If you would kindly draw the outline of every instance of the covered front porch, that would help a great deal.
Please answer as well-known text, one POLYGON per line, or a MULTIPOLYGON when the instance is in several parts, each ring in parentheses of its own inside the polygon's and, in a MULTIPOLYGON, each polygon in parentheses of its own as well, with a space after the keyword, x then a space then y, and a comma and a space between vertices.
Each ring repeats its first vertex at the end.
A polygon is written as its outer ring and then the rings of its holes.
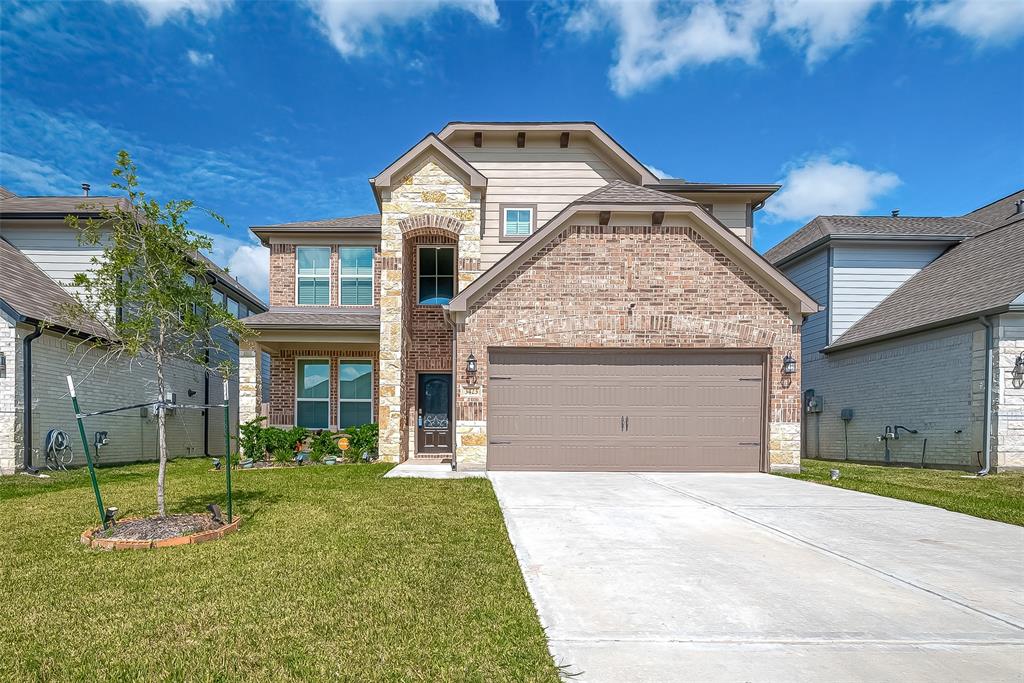
POLYGON ((246 324, 258 334, 241 350, 240 406, 242 423, 259 415, 268 418, 264 425, 280 427, 302 426, 308 429, 336 431, 377 421, 380 390, 379 315, 374 308, 363 311, 307 310, 285 312, 280 309, 272 309, 269 313, 251 317, 246 324), (269 373, 260 373, 260 359, 265 352, 270 358, 269 373))

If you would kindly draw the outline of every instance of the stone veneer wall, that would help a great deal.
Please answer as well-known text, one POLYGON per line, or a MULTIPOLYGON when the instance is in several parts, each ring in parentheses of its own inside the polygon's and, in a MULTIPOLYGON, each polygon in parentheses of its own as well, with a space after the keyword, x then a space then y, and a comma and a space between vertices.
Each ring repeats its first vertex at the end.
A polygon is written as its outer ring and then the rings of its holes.
POLYGON ((1024 469, 1024 378, 1013 375, 1016 359, 1024 352, 1024 314, 1006 314, 998 316, 994 353, 993 400, 994 408, 992 436, 992 458, 998 471, 1024 469))
POLYGON ((22 445, 23 411, 21 403, 22 385, 22 367, 21 344, 23 335, 12 320, 0 311, 0 353, 4 353, 6 369, 0 375, 0 474, 13 474, 22 459, 22 445))
POLYGON ((488 348, 502 346, 529 347, 560 346, 638 348, 745 348, 768 349, 770 385, 768 413, 768 454, 772 469, 797 469, 800 456, 800 374, 782 378, 780 361, 788 351, 799 357, 800 338, 784 305, 691 227, 575 226, 567 228, 474 304, 459 329, 458 364, 460 368, 472 352, 478 360, 478 379, 475 384, 459 383, 457 406, 457 450, 459 468, 482 467, 486 458, 486 405, 488 348))
MULTIPOLYGON (((406 264, 405 239, 426 235, 445 235, 458 242, 459 273, 458 282, 461 289, 479 275, 481 199, 479 193, 470 189, 441 163, 428 156, 395 186, 382 191, 382 220, 379 305, 381 310, 379 399, 377 417, 380 428, 380 455, 383 460, 398 461, 409 456, 409 424, 407 416, 411 400, 406 389, 411 368, 407 367, 406 356, 412 343, 407 331, 406 294, 410 288, 402 272, 406 264)), ((416 277, 410 269, 410 277, 416 277)))

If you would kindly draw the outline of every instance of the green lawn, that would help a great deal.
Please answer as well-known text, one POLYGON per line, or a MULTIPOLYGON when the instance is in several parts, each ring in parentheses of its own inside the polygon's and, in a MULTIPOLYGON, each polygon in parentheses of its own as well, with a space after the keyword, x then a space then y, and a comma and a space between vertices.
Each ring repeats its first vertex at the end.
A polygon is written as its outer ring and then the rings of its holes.
MULTIPOLYGON (((85 549, 77 538, 83 529, 96 524, 96 509, 87 477, 82 471, 62 473, 48 483, 20 476, 0 479, 0 680, 349 680, 418 681, 463 680, 557 681, 558 675, 517 564, 490 482, 482 479, 439 481, 383 478, 387 464, 239 472, 235 477, 236 511, 245 518, 240 532, 217 542, 151 551, 102 552, 85 549)), ((208 502, 223 502, 223 473, 210 473, 208 460, 180 460, 169 465, 169 512, 203 510, 208 502)), ((117 505, 126 517, 153 513, 156 466, 145 464, 98 470, 106 505, 117 505)))
POLYGON ((889 467, 804 459, 801 474, 783 474, 789 477, 910 501, 927 504, 978 517, 1024 526, 1024 473, 1010 473, 992 474, 982 478, 970 478, 968 473, 959 471, 889 467), (841 472, 839 481, 829 481, 829 469, 837 469, 841 472))

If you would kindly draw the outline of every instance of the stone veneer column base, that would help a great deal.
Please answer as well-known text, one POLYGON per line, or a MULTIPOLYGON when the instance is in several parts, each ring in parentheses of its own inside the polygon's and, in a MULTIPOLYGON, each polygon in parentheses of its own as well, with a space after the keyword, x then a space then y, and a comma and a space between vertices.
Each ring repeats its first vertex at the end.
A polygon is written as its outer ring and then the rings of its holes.
POLYGON ((479 470, 486 468, 487 442, 486 421, 467 421, 463 420, 456 423, 456 453, 458 470, 479 470))
POLYGON ((800 422, 771 422, 769 426, 769 467, 771 472, 800 472, 800 449, 801 427, 800 422))

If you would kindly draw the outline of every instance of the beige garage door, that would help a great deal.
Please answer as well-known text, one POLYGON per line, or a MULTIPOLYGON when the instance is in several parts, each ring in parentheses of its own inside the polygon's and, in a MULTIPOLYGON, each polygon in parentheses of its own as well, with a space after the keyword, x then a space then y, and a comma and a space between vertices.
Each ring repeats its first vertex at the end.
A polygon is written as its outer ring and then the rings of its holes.
POLYGON ((763 424, 763 355, 757 352, 642 350, 582 350, 494 349, 489 354, 488 395, 488 469, 496 470, 760 471, 763 424))

